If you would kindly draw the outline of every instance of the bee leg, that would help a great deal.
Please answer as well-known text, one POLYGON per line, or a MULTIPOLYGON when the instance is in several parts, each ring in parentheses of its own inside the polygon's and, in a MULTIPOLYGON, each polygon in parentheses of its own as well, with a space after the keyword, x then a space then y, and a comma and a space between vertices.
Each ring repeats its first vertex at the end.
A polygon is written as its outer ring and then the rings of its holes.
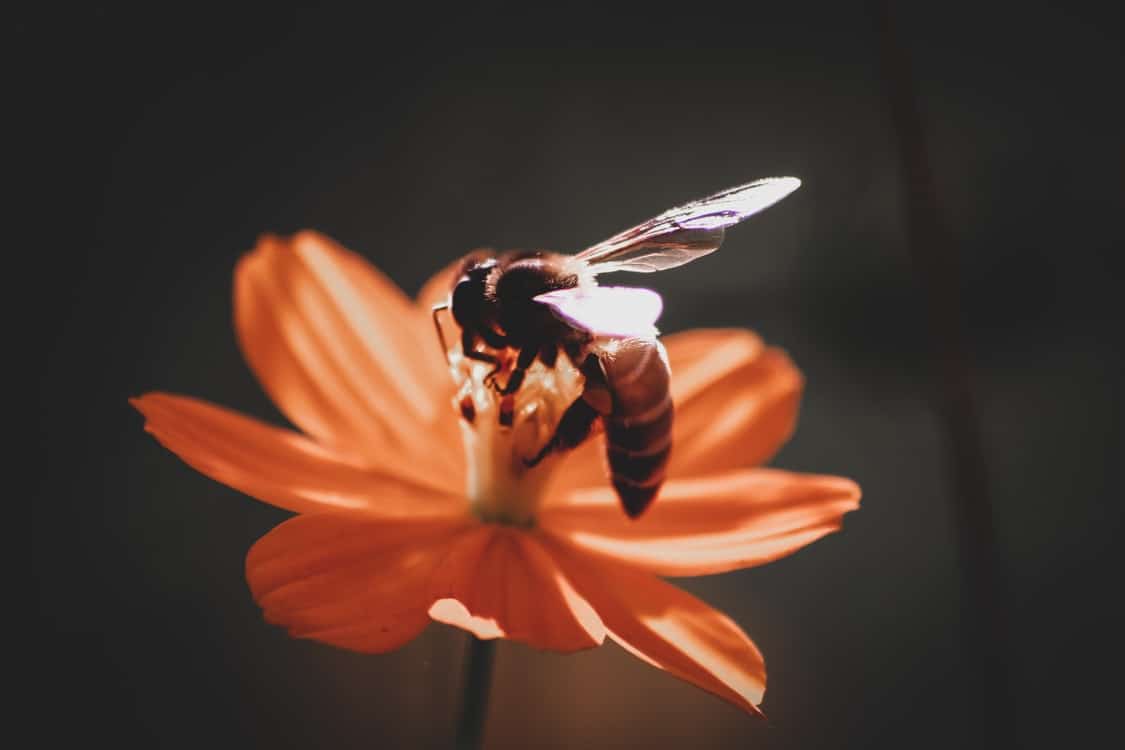
POLYGON ((463 356, 467 358, 496 365, 499 363, 499 358, 492 354, 485 352, 480 352, 475 349, 476 341, 476 337, 471 330, 466 330, 462 332, 461 341, 463 356))
POLYGON ((469 359, 480 361, 493 365, 493 369, 485 376, 484 381, 486 385, 493 386, 497 374, 502 366, 501 359, 490 353, 475 350, 476 338, 471 331, 465 330, 462 334, 462 338, 461 342, 462 346, 463 356, 469 359))
POLYGON ((474 351, 470 351, 465 354, 468 358, 488 363, 493 365, 493 369, 483 377, 483 383, 487 386, 496 388, 495 381, 497 376, 503 365, 499 359, 493 355, 486 353, 474 351))
POLYGON ((462 347, 464 355, 468 358, 493 364, 493 368, 484 378, 484 384, 499 391, 495 383, 497 375, 504 368, 505 360, 499 356, 485 352, 479 352, 474 349, 478 336, 486 346, 497 351, 508 349, 508 342, 507 337, 490 328, 483 328, 478 331, 462 331, 462 347))
POLYGON ((540 360, 546 368, 550 369, 555 367, 558 358, 559 348, 557 344, 553 343, 546 343, 541 348, 539 354, 540 360))
POLYGON ((509 347, 507 337, 491 328, 485 327, 480 329, 479 333, 480 337, 484 340, 485 344, 494 349, 499 350, 509 347))
POLYGON ((526 371, 534 362, 539 353, 539 348, 535 346, 529 346, 521 349, 515 365, 507 383, 500 393, 505 396, 513 394, 518 390, 522 383, 526 374, 526 371))
POLYGON ((464 351, 464 356, 471 359, 488 363, 498 365, 499 359, 495 356, 485 352, 480 352, 472 349, 464 351))
POLYGON ((561 418, 554 434, 535 456, 524 459, 524 464, 530 468, 536 466, 550 454, 555 451, 566 451, 578 446, 588 437, 595 422, 600 415, 598 411, 583 397, 579 397, 567 409, 561 418))
POLYGON ((586 378, 586 383, 582 394, 566 410, 560 420, 553 436, 535 456, 523 462, 531 468, 536 465, 553 451, 565 451, 577 447, 589 436, 598 417, 607 416, 612 412, 612 397, 607 384, 603 366, 597 356, 590 354, 583 363, 581 369, 586 378))

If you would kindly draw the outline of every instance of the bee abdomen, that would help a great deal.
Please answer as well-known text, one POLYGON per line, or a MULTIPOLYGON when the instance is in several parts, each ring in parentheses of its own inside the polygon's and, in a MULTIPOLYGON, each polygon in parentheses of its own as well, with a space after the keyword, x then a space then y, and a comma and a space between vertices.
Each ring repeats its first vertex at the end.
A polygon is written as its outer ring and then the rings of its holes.
POLYGON ((662 345, 653 340, 637 340, 621 348, 614 357, 603 362, 607 383, 613 398, 612 412, 605 418, 607 445, 607 457, 613 485, 629 517, 638 517, 655 498, 663 483, 672 445, 673 405, 669 388, 669 371, 662 345))

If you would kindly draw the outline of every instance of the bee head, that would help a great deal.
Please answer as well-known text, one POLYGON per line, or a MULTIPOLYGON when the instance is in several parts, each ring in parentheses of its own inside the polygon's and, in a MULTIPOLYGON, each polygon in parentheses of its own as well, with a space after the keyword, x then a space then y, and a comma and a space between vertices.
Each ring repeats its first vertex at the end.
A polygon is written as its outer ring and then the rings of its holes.
POLYGON ((451 312, 455 320, 463 329, 477 327, 483 322, 488 301, 486 297, 486 284, 488 277, 498 263, 493 257, 481 257, 472 255, 465 259, 460 277, 452 289, 450 300, 451 312))

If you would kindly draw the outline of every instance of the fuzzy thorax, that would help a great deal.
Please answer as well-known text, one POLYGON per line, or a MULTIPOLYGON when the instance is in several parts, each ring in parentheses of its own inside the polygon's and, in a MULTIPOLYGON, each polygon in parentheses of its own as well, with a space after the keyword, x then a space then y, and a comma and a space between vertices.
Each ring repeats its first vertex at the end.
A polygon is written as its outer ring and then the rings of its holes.
MULTIPOLYGON (((514 396, 503 397, 487 381, 494 365, 465 358, 458 352, 451 352, 453 376, 460 386, 453 405, 460 414, 460 424, 467 460, 467 492, 472 512, 483 521, 521 526, 531 526, 552 474, 562 457, 552 453, 532 468, 527 463, 550 440, 563 413, 582 392, 584 378, 562 353, 554 368, 547 369, 538 360, 528 371, 521 387, 514 396)), ((505 385, 510 375, 510 361, 495 375, 498 385, 505 385)))

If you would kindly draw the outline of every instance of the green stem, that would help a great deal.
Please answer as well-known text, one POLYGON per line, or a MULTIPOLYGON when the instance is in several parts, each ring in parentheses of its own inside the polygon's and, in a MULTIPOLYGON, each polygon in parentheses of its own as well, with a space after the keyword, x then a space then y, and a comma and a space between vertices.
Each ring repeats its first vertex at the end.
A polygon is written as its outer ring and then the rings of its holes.
POLYGON ((495 651, 495 641, 479 639, 469 635, 462 695, 461 712, 458 722, 455 747, 459 750, 479 750, 482 742, 484 725, 487 712, 492 670, 495 651))

